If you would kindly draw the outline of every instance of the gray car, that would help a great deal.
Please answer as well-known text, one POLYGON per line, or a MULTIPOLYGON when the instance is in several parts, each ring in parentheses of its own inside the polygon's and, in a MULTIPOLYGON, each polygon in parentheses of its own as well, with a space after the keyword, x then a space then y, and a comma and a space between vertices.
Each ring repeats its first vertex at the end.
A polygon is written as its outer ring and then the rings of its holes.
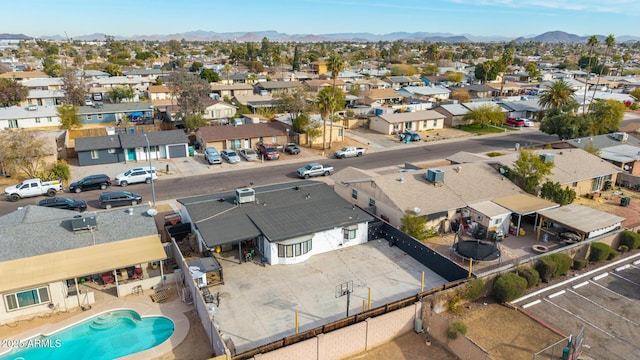
POLYGON ((240 158, 234 150, 229 149, 225 149, 221 151, 221 157, 228 162, 232 164, 237 163, 241 161, 240 158))
POLYGON ((244 158, 247 161, 257 161, 258 159, 258 157, 257 152, 251 149, 243 149, 239 151, 240 156, 244 158))

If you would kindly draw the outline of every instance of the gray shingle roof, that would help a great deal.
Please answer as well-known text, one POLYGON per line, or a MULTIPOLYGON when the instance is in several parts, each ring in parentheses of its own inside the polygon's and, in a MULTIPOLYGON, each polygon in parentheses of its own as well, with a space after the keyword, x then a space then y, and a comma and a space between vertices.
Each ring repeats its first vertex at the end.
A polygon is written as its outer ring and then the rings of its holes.
POLYGON ((350 225, 373 220, 372 216, 358 208, 354 209, 350 203, 342 199, 325 183, 310 181, 295 182, 255 188, 257 202, 234 205, 235 192, 229 192, 177 200, 185 206, 192 220, 199 230, 207 246, 211 248, 220 245, 254 238, 262 234, 271 241, 278 241, 312 234, 337 227, 350 225))
POLYGON ((9 214, 0 217, 0 261, 6 261, 83 247, 157 234, 157 230, 154 219, 145 213, 150 208, 145 205, 134 207, 134 214, 129 216, 123 208, 111 210, 96 212, 97 229, 92 232, 84 231, 72 232, 70 221, 78 213, 74 211, 28 205, 9 214))
POLYGON ((107 136, 87 137, 83 138, 79 138, 75 139, 75 151, 85 151, 107 149, 116 148, 120 148, 121 144, 118 135, 109 135, 107 136))
MULTIPOLYGON (((75 139, 75 151, 84 151, 119 148, 147 147, 147 142, 143 134, 137 133, 135 134, 124 134, 104 136, 79 138, 75 139)), ((149 132, 147 134, 151 146, 178 144, 188 143, 188 140, 183 130, 169 130, 165 131, 149 132)))

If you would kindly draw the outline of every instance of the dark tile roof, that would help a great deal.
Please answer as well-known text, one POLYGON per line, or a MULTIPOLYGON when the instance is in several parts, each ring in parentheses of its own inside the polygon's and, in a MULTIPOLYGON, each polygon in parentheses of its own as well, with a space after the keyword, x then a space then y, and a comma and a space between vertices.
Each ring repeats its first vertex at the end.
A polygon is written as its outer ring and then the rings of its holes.
POLYGON ((269 241, 278 241, 308 235, 338 227, 352 225, 373 220, 373 217, 340 197, 326 183, 311 181, 300 181, 254 188, 257 202, 235 205, 235 191, 178 200, 187 210, 193 222, 200 232, 209 249, 219 245, 255 238, 263 234, 269 241))
POLYGON ((298 81, 268 81, 264 82, 260 82, 255 85, 256 88, 269 89, 294 88, 292 87, 295 87, 302 86, 302 82, 298 81))
POLYGON ((206 141, 212 141, 243 138, 254 138, 263 137, 278 136, 286 134, 286 126, 278 121, 273 122, 253 124, 249 124, 234 126, 209 126, 200 128, 198 131, 206 141))
POLYGON ((109 135, 105 136, 88 137, 80 138, 75 138, 75 148, 76 152, 81 151, 86 151, 107 149, 116 148, 122 148, 121 144, 120 139, 117 135, 109 135))
POLYGON ((152 111, 153 107, 151 103, 147 102, 133 102, 129 103, 119 103, 115 104, 103 103, 102 107, 84 106, 78 106, 78 115, 93 114, 121 113, 144 111, 152 111))

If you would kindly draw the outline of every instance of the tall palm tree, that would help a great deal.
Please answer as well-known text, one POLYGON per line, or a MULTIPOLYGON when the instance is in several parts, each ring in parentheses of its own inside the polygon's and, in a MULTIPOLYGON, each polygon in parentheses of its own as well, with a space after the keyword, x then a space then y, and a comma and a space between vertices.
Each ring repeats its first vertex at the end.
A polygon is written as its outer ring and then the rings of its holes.
MULTIPOLYGON (((333 99, 334 99, 333 104, 337 106, 338 105, 336 99, 338 98, 336 93, 337 89, 336 84, 339 73, 345 69, 345 63, 343 59, 339 56, 334 53, 329 56, 327 63, 327 70, 331 71, 331 75, 333 82, 333 86, 332 90, 334 94, 333 99)), ((332 146, 333 122, 332 119, 330 122, 329 145, 330 150, 332 146)), ((337 109, 333 108, 331 114, 337 109)))
MULTIPOLYGON (((604 57, 606 61, 606 59, 616 42, 613 34, 610 34, 605 40, 606 49, 605 52, 604 57)), ((599 69, 597 81, 596 86, 593 92, 591 100, 591 103, 593 103, 595 96, 595 94, 599 86, 600 79, 602 75, 604 67, 604 63, 599 69)))
POLYGON ((232 71, 232 66, 228 63, 224 65, 223 70, 224 70, 226 75, 227 85, 229 85, 230 84, 229 80, 230 76, 231 69, 232 71))
POLYGON ((335 98, 334 93, 331 88, 325 87, 319 91, 316 100, 316 104, 323 120, 323 140, 322 147, 323 151, 326 148, 327 120, 333 113, 335 98))
POLYGON ((562 81, 557 81, 550 85, 545 86, 545 92, 540 97, 538 102, 541 107, 549 109, 558 110, 563 112, 571 109, 571 107, 575 106, 575 100, 572 96, 574 91, 566 81, 560 80, 562 81))
POLYGON ((587 43, 587 46, 589 46, 588 61, 587 71, 587 75, 585 83, 585 87, 583 99, 582 109, 584 114, 585 112, 586 95, 588 89, 589 77, 591 73, 591 69, 592 67, 591 63, 593 52, 595 48, 599 43, 599 42, 598 38, 594 35, 592 35, 589 39, 587 43))

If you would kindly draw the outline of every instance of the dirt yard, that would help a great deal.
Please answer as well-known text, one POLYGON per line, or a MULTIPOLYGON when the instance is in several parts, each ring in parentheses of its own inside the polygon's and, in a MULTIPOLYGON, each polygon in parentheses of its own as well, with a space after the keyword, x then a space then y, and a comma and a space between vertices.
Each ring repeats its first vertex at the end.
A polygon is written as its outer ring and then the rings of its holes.
POLYGON ((585 197, 579 197, 573 202, 591 207, 599 210, 605 212, 625 218, 625 221, 621 224, 625 228, 636 228, 640 226, 640 193, 629 189, 621 188, 617 188, 610 190, 601 192, 601 196, 596 199, 592 199, 585 197), (630 204, 626 207, 620 206, 621 197, 627 197, 631 198, 630 204))

